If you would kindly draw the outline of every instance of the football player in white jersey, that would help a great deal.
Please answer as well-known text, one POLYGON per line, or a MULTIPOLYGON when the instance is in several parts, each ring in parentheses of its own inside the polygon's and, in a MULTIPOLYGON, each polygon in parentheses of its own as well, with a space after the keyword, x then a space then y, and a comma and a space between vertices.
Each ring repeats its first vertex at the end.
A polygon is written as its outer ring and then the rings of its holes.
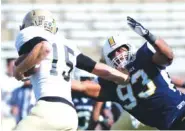
POLYGON ((33 10, 27 13, 20 28, 20 31, 16 39, 16 49, 20 56, 26 56, 19 64, 15 66, 14 71, 14 75, 18 80, 22 80, 24 77, 24 73, 31 69, 38 69, 35 73, 31 75, 31 80, 37 101, 36 105, 28 116, 20 122, 16 128, 18 130, 72 130, 76 130, 78 124, 77 115, 72 103, 71 96, 71 85, 70 74, 74 67, 74 66, 92 73, 109 80, 111 80, 117 83, 126 83, 130 80, 128 74, 124 74, 104 64, 97 63, 88 57, 84 55, 73 45, 68 44, 68 41, 62 37, 55 35, 57 29, 55 20, 50 12, 46 10, 33 10))

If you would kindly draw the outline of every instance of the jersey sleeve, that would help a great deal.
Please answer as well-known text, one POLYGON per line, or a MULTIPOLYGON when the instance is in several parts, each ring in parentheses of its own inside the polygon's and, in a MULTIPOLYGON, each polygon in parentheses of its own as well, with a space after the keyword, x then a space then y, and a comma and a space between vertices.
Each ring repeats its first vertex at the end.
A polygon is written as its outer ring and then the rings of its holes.
POLYGON ((77 56, 77 62, 76 67, 80 69, 84 70, 91 73, 93 70, 96 64, 96 62, 89 57, 81 53, 77 56))
POLYGON ((137 51, 136 56, 138 60, 139 61, 141 61, 139 62, 145 64, 147 62, 151 62, 149 63, 155 64, 155 66, 161 69, 165 69, 165 67, 163 67, 152 62, 152 59, 154 58, 152 58, 156 51, 152 45, 147 42, 137 51))
POLYGON ((156 51, 155 50, 152 46, 151 44, 150 46, 150 44, 146 42, 141 48, 140 47, 136 54, 136 58, 137 56, 138 58, 150 61, 151 60, 152 62, 152 57, 156 51))
POLYGON ((23 54, 28 53, 32 50, 34 46, 42 41, 49 41, 47 42, 51 41, 52 35, 54 35, 40 27, 31 26, 29 27, 24 29, 20 31, 16 39, 15 48, 16 46, 17 51, 19 54, 19 55, 23 54))

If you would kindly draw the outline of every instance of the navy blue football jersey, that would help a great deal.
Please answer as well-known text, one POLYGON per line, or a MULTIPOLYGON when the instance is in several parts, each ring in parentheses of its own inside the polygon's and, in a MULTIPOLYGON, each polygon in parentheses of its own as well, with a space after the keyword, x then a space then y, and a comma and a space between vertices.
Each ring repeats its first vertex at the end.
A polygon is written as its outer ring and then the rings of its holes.
POLYGON ((78 125, 78 129, 85 130, 88 128, 89 124, 89 120, 90 120, 93 109, 93 105, 95 104, 95 101, 92 99, 86 96, 79 92, 72 92, 72 99, 76 110, 78 115, 78 121, 79 121, 78 125))
POLYGON ((130 84, 124 85, 118 85, 112 82, 99 78, 97 79, 102 88, 101 89, 100 95, 98 99, 103 101, 106 100, 110 100, 118 102, 122 105, 122 107, 143 123, 150 126, 155 127, 159 129, 167 129, 171 126, 174 121, 180 117, 185 110, 185 95, 178 91, 175 86, 171 83, 171 79, 165 69, 165 66, 159 66, 152 62, 152 57, 154 53, 149 48, 147 43, 146 43, 137 51, 135 60, 134 60, 126 66, 130 74, 131 79, 130 84))

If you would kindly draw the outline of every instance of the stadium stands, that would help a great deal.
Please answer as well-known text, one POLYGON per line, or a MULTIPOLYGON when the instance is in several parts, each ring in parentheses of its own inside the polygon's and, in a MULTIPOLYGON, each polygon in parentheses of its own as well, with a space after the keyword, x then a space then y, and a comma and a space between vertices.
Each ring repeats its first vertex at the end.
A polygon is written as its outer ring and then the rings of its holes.
MULTIPOLYGON (((67 2, 64 0, 55 0, 51 3, 62 3, 60 4, 46 4, 52 1, 46 0, 43 5, 41 0, 14 0, 24 4, 14 4, 12 3, 2 4, 1 8, 2 14, 2 47, 2 57, 4 58, 16 55, 13 39, 14 40, 19 29, 19 25, 21 24, 21 21, 27 11, 36 8, 45 8, 53 12, 56 17, 58 21, 59 31, 63 33, 66 37, 75 41, 83 51, 92 56, 96 60, 98 60, 100 56, 99 53, 94 53, 99 47, 102 43, 105 38, 110 35, 117 32, 121 32, 125 33, 129 36, 131 40, 137 47, 141 45, 144 40, 136 34, 130 30, 126 24, 126 16, 131 16, 139 21, 144 25, 150 29, 153 33, 162 37, 173 47, 176 57, 176 61, 180 61, 182 65, 181 59, 185 56, 185 25, 184 23, 185 19, 185 15, 184 0, 178 0, 174 2, 173 0, 138 0, 119 0, 88 0, 85 4, 81 4, 84 0, 70 0, 67 2), (92 51, 87 49, 93 46, 94 50, 92 51), (107 2, 106 4, 102 4, 102 2, 107 2), (91 1, 95 3, 89 4, 91 1), (74 4, 68 4, 70 3, 76 3, 74 4)), ((172 69, 173 71, 177 71, 177 69, 172 69)))

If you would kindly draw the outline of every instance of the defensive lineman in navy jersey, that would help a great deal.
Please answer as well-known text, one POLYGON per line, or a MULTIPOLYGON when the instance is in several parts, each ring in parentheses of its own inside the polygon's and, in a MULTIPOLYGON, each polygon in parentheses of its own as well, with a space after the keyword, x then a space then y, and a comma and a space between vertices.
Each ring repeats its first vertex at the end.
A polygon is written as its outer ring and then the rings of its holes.
POLYGON ((74 90, 78 90, 90 96, 102 101, 115 101, 121 104, 123 108, 140 121, 145 124, 150 126, 155 127, 161 130, 174 129, 185 129, 185 95, 178 91, 172 83, 170 78, 168 74, 165 70, 166 66, 170 65, 173 59, 173 54, 171 50, 167 45, 161 38, 157 38, 153 35, 139 23, 128 16, 127 20, 130 27, 137 33, 143 37, 148 41, 135 53, 133 53, 133 46, 129 44, 127 40, 123 36, 119 35, 110 37, 105 44, 103 48, 104 54, 105 59, 107 64, 112 66, 120 70, 124 67, 128 70, 123 70, 124 72, 128 71, 130 75, 130 83, 126 85, 118 85, 113 82, 108 81, 100 78, 97 79, 96 84, 92 82, 86 82, 82 83, 74 82, 73 87, 74 90))

